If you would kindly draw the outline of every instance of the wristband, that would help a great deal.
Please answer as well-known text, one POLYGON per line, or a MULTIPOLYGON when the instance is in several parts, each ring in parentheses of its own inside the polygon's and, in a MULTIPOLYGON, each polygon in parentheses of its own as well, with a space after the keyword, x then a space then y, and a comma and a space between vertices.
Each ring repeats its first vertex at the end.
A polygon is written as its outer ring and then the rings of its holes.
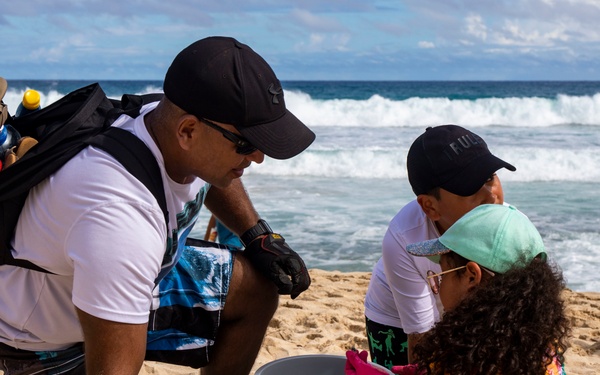
POLYGON ((246 245, 247 245, 258 236, 266 234, 274 233, 270 227, 265 220, 260 219, 257 224, 249 229, 240 236, 241 241, 246 245))

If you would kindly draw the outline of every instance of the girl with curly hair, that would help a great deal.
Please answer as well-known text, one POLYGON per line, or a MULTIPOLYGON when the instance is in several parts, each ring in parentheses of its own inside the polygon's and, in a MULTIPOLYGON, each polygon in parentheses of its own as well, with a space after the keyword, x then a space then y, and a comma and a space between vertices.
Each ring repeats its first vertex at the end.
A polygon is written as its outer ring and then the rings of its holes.
POLYGON ((410 245, 406 249, 413 255, 429 257, 441 265, 442 273, 428 275, 428 280, 434 293, 439 293, 445 312, 441 321, 423 337, 415 348, 417 363, 411 366, 397 366, 391 370, 398 374, 433 374, 446 375, 469 374, 541 374, 564 375, 564 353, 570 328, 561 294, 565 284, 560 271, 548 262, 541 236, 527 217, 513 207, 497 205, 482 205, 463 216, 438 239, 410 245))

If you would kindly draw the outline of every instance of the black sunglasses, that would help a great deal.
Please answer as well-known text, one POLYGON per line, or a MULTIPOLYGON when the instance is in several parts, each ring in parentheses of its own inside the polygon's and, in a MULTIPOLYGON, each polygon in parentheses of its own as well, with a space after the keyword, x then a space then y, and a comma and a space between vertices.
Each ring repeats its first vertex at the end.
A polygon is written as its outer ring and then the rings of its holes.
POLYGON ((206 119, 203 118, 199 120, 214 129, 222 133, 224 137, 236 145, 236 153, 243 155, 248 155, 256 151, 258 149, 248 141, 248 140, 241 136, 235 134, 206 119))

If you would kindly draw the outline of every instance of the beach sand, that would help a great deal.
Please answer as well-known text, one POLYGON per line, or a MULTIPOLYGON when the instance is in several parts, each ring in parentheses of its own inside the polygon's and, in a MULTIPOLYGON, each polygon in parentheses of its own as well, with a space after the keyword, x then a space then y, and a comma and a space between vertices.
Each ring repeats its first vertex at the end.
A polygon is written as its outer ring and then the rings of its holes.
MULTIPOLYGON (((252 373, 262 365, 276 359, 289 356, 319 353, 343 355, 347 349, 354 347, 360 350, 368 350, 368 345, 364 330, 363 301, 369 281, 370 273, 362 272, 333 272, 314 269, 310 271, 312 282, 310 289, 293 301, 287 296, 281 298, 279 308, 271 322, 258 357, 253 368, 252 373)), ((600 366, 600 293, 582 293, 565 290, 564 297, 568 304, 568 315, 572 321, 573 327, 571 345, 566 353, 566 370, 569 375, 595 374, 600 366)), ((176 375, 199 374, 196 369, 150 362, 145 362, 140 374, 176 375)))

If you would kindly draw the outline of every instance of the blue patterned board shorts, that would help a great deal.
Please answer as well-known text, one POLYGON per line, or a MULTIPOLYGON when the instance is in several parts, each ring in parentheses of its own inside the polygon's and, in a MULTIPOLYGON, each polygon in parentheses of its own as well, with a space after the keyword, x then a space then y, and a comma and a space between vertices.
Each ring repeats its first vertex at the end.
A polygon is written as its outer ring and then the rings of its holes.
MULTIPOLYGON (((156 361, 198 368, 208 365, 211 349, 215 342, 231 278, 235 253, 234 249, 224 245, 193 239, 188 241, 180 259, 173 269, 160 281, 154 293, 156 309, 151 311, 148 328, 146 360, 156 361)), ((83 345, 81 343, 65 350, 36 352, 15 349, 7 345, 0 344, 0 370, 4 370, 4 375, 39 374, 85 374, 85 362, 83 345)))
POLYGON ((159 299, 159 305, 157 309, 150 312, 148 330, 146 359, 156 361, 182 365, 197 368, 205 366, 209 360, 209 350, 214 344, 228 291, 233 267, 234 253, 228 246, 197 240, 188 241, 188 245, 193 242, 194 246, 186 246, 180 259, 173 270, 162 279, 154 293, 159 299))

